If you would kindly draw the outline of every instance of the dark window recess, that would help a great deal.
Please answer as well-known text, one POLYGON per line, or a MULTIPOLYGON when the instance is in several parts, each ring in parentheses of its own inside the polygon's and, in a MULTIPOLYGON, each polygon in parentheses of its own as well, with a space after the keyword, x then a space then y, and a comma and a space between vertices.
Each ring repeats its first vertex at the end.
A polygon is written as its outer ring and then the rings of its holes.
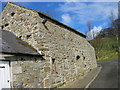
POLYGON ((51 73, 58 74, 57 69, 55 58, 52 58, 52 62, 53 72, 51 73))
POLYGON ((22 36, 19 36, 19 38, 22 38, 22 36))
POLYGON ((27 39, 29 39, 31 36, 32 35, 27 35, 27 39))
POLYGON ((80 56, 78 54, 76 57, 76 60, 80 59, 80 56))
POLYGON ((6 23, 8 24, 5 24, 5 28, 6 27, 10 24, 6 23))
POLYGON ((85 60, 85 57, 82 58, 85 60))
POLYGON ((11 12, 11 16, 14 16, 15 15, 14 11, 12 14, 11 12))
POLYGON ((4 27, 5 26, 1 26, 2 30, 4 27))
POLYGON ((52 58, 52 64, 56 63, 55 62, 55 58, 52 58))
POLYGON ((21 60, 24 60, 22 57, 21 60))

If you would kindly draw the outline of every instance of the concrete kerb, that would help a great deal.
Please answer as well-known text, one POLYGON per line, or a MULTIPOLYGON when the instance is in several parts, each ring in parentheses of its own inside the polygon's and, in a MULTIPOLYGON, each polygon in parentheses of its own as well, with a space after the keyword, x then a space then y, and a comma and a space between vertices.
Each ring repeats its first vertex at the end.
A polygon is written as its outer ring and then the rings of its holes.
POLYGON ((85 87, 84 90, 87 90, 94 80, 96 79, 100 72, 102 68, 101 64, 100 66, 99 64, 98 69, 95 76, 93 78, 85 87))
POLYGON ((67 83, 67 84, 60 87, 58 88, 84 88, 84 90, 87 90, 85 89, 89 88, 90 84, 94 81, 100 72, 102 68, 103 67, 99 65, 97 68, 95 68, 85 76, 82 78, 79 77, 79 78, 74 81, 67 83), (81 81, 82 81, 82 82, 81 83, 81 81))

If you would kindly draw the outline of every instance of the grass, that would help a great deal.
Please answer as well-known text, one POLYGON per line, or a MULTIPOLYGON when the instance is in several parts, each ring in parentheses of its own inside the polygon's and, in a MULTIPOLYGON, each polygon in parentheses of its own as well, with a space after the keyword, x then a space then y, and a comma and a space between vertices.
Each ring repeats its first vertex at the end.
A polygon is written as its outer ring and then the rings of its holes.
POLYGON ((110 38, 98 38, 94 40, 89 41, 91 44, 95 49, 97 61, 106 61, 118 58, 118 42, 116 38, 117 37, 114 37, 110 38))
POLYGON ((119 58, 118 57, 118 53, 111 53, 108 55, 106 55, 97 59, 98 63, 100 61, 107 61, 115 59, 119 58))

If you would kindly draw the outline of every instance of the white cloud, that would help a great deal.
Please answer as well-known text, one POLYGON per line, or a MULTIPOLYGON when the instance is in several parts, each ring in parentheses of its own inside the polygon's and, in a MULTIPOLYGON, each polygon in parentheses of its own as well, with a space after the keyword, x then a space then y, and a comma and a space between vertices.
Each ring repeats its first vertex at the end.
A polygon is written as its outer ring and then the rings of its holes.
POLYGON ((72 20, 71 19, 70 15, 68 14, 64 14, 60 17, 62 18, 62 22, 65 24, 70 24, 72 20))
POLYGON ((64 0, 67 2, 79 2, 79 0, 64 0))
POLYGON ((99 27, 94 26, 93 29, 92 29, 88 32, 87 33, 87 37, 88 39, 92 39, 98 35, 102 29, 102 26, 97 26, 99 27))
POLYGON ((78 3, 72 2, 71 3, 69 2, 62 4, 59 6, 59 10, 64 13, 71 13, 73 18, 73 20, 74 20, 79 23, 85 24, 88 20, 90 20, 94 22, 94 21, 98 21, 102 20, 100 21, 107 19, 109 17, 111 10, 115 13, 116 17, 118 14, 117 3, 103 3, 105 2, 98 3, 94 3, 96 2, 89 4, 91 3, 87 4, 89 3, 76 2, 78 3))

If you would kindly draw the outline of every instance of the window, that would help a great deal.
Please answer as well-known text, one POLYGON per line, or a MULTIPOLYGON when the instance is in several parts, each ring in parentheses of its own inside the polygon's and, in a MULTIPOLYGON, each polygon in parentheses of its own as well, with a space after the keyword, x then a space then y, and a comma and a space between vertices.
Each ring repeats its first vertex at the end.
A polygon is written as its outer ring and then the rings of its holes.
POLYGON ((5 28, 6 27, 10 24, 6 23, 8 24, 5 24, 5 28))
POLYGON ((82 58, 85 60, 85 57, 82 58))
POLYGON ((22 38, 22 36, 19 36, 19 38, 22 38))
POLYGON ((56 62, 55 58, 52 58, 52 62, 53 72, 51 73, 57 74, 58 73, 57 70, 56 62))
POLYGON ((2 24, 1 28, 3 29, 4 27, 2 24))
POLYGON ((55 58, 52 58, 52 64, 56 63, 55 62, 55 58))
POLYGON ((76 57, 76 60, 80 59, 80 56, 78 54, 76 57))
POLYGON ((12 14, 11 12, 11 16, 14 16, 15 15, 14 11, 12 14))
POLYGON ((29 39, 31 36, 32 35, 27 35, 27 39, 29 39))

